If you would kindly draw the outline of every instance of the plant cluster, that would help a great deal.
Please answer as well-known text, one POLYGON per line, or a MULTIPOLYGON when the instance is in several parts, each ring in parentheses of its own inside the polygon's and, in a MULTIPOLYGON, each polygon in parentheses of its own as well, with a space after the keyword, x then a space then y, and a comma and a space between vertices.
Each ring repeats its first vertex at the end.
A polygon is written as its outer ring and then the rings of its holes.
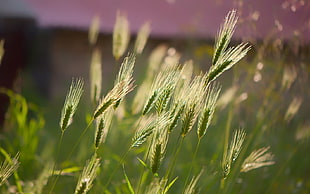
MULTIPOLYGON (((70 153, 65 154, 69 162, 82 140, 86 138, 92 129, 93 137, 92 145, 87 148, 91 154, 83 168, 62 168, 59 154, 61 152, 64 136, 72 123, 84 91, 85 84, 83 78, 73 78, 62 109, 59 125, 60 135, 55 162, 45 168, 35 183, 35 187, 30 187, 29 193, 42 193, 45 186, 48 193, 53 193, 61 177, 67 174, 80 174, 74 193, 78 194, 91 192, 93 186, 98 185, 96 191, 103 193, 125 192, 132 193, 167 193, 178 182, 182 182, 183 188, 182 193, 195 193, 199 190, 198 185, 199 179, 206 171, 203 164, 199 164, 197 157, 198 150, 211 125, 216 109, 221 90, 220 84, 215 82, 224 72, 230 69, 246 55, 250 48, 249 43, 242 43, 233 47, 229 47, 230 42, 238 20, 237 14, 234 9, 227 14, 216 38, 212 63, 208 71, 195 74, 192 60, 180 64, 173 53, 163 61, 157 59, 162 57, 166 48, 159 47, 152 54, 148 69, 147 76, 143 83, 139 86, 131 107, 131 115, 137 122, 131 122, 131 127, 135 129, 130 143, 121 157, 117 158, 117 163, 109 173, 105 172, 106 159, 104 152, 105 143, 109 136, 109 130, 117 131, 113 127, 112 123, 119 110, 130 107, 125 97, 136 88, 133 76, 134 67, 136 62, 143 50, 150 32, 150 23, 145 23, 138 33, 133 52, 124 57, 112 88, 103 96, 101 89, 102 76, 100 51, 94 48, 90 68, 90 97, 93 111, 89 116, 88 123, 76 141, 70 153), (180 153, 184 148, 183 143, 192 131, 196 131, 197 137, 197 142, 195 150, 189 154, 191 163, 186 171, 187 177, 179 178, 177 171, 177 161, 180 153), (130 155, 134 155, 137 166, 138 178, 133 180, 127 174, 125 169, 129 167, 126 161, 130 159, 130 155), (126 190, 119 191, 115 182, 115 175, 123 167, 123 179, 127 186, 126 190), (193 176, 194 163, 202 168, 199 173, 193 176), (107 177, 105 181, 95 179, 100 175, 107 177)), ((225 191, 225 182, 231 173, 246 172, 258 168, 274 164, 273 155, 269 152, 269 147, 263 147, 250 153, 248 157, 240 158, 246 137, 246 132, 243 128, 235 130, 229 143, 230 130, 227 126, 224 137, 223 156, 218 166, 222 170, 218 171, 219 191, 225 191), (237 160, 242 161, 237 165, 237 160)), ((24 153, 23 149, 12 159, 2 147, 1 152, 6 158, 0 168, 0 185, 6 183, 9 189, 14 185, 7 179, 14 172, 18 193, 29 192, 26 188, 22 187, 20 178, 18 178, 18 166, 23 164, 23 160, 19 161, 24 153)), ((122 58, 127 48, 129 40, 129 23, 126 17, 118 11, 113 36, 113 55, 117 61, 122 58)), ((91 45, 96 44, 98 33, 98 18, 95 17, 89 33, 89 40, 91 45)), ((3 91, 13 99, 18 99, 8 91, 3 91)), ((16 109, 17 115, 21 115, 21 109, 16 109)))

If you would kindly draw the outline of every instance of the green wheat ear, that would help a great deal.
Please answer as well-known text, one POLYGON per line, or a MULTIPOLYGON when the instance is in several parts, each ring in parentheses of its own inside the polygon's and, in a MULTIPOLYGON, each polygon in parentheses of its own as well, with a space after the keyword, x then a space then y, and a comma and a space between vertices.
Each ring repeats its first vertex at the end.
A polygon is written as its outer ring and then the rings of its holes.
POLYGON ((235 30, 236 25, 238 18, 236 15, 236 11, 234 10, 233 10, 229 12, 225 18, 224 22, 221 27, 217 36, 216 40, 215 49, 212 61, 212 65, 215 65, 217 62, 219 58, 226 49, 228 45, 235 30))
POLYGON ((246 134, 244 130, 243 129, 239 129, 235 131, 229 147, 224 154, 224 157, 222 165, 223 175, 224 178, 226 178, 230 172, 231 167, 232 163, 236 160, 242 148, 242 145, 244 141, 246 134))
POLYGON ((11 159, 10 160, 10 161, 7 160, 3 161, 0 167, 0 186, 16 171, 19 166, 19 162, 18 161, 20 155, 18 152, 15 157, 11 159))
POLYGON ((77 79, 73 79, 68 93, 67 94, 64 104, 61 114, 60 125, 62 131, 64 132, 72 122, 73 116, 75 113, 81 97, 82 96, 84 83, 83 79, 79 78, 77 79))
POLYGON ((228 46, 236 27, 236 25, 238 18, 236 15, 236 11, 234 10, 229 12, 225 18, 224 22, 221 27, 216 39, 215 48, 214 55, 213 53, 212 65, 210 68, 209 72, 207 73, 207 77, 206 84, 207 84, 214 80, 219 76, 225 71, 229 69, 246 55, 246 54, 250 49, 250 45, 249 47, 247 43, 242 43, 235 47, 229 48, 227 49, 228 46))
POLYGON ((227 50, 220 56, 215 65, 212 65, 207 75, 207 83, 208 83, 214 80, 224 72, 228 70, 245 56, 250 49, 250 46, 247 44, 249 43, 242 43, 235 47, 232 47, 227 50))
POLYGON ((156 131, 155 137, 151 146, 151 153, 150 157, 151 167, 152 173, 156 176, 163 158, 165 154, 168 140, 169 136, 168 135, 168 131, 166 130, 166 126, 163 126, 162 123, 158 123, 159 126, 156 131))
MULTIPOLYGON (((135 54, 131 53, 128 53, 126 57, 124 59, 122 63, 116 79, 115 81, 115 85, 126 80, 131 80, 133 76, 133 69, 135 64, 136 58, 135 54)), ((114 105, 115 110, 120 104, 122 100, 122 98, 121 97, 114 105)))
POLYGON ((199 139, 200 139, 205 135, 213 117, 216 106, 216 103, 221 89, 220 87, 216 85, 217 86, 212 86, 212 87, 208 89, 207 94, 206 100, 205 100, 203 109, 202 110, 199 117, 197 133, 199 139))
POLYGON ((93 155, 91 159, 88 161, 87 162, 80 177, 79 178, 75 191, 75 194, 84 194, 88 192, 91 188, 92 187, 92 183, 96 176, 96 173, 100 166, 100 158, 97 158, 96 155, 93 155))

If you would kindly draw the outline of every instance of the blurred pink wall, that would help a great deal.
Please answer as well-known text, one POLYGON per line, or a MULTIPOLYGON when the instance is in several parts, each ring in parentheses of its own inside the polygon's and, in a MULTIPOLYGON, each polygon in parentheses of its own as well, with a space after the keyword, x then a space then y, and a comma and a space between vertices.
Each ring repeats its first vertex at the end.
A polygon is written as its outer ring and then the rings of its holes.
POLYGON ((170 36, 185 36, 192 35, 209 38, 213 37, 217 31, 219 25, 228 11, 234 8, 238 10, 243 19, 236 32, 236 37, 246 37, 261 38, 268 35, 273 31, 278 36, 282 36, 286 38, 290 38, 298 34, 309 42, 310 38, 310 2, 307 0, 237 0, 232 1, 228 0, 24 0, 37 16, 37 20, 41 26, 55 26, 68 27, 82 29, 88 29, 91 19, 95 14, 99 14, 101 19, 101 31, 111 33, 115 19, 116 11, 119 10, 126 13, 129 19, 131 26, 131 31, 136 32, 140 25, 145 21, 150 20, 152 25, 152 35, 165 37, 170 36))

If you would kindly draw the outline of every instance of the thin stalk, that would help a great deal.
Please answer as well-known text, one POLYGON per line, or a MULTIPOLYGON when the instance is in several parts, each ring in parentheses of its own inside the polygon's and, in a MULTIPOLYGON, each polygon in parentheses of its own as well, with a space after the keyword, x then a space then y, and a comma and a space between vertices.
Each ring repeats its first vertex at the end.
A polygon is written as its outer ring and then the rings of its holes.
MULTIPOLYGON (((137 188, 137 192, 135 193, 139 193, 139 192, 141 185, 143 176, 145 172, 145 167, 144 165, 141 171, 138 184, 137 188)), ((149 143, 148 147, 147 152, 144 157, 144 161, 146 161, 149 156, 152 144, 152 143, 154 140, 154 135, 153 133, 151 141, 149 143)), ((143 114, 142 116, 144 116, 143 114)))
MULTIPOLYGON (((223 157, 222 161, 225 161, 225 158, 227 154, 229 141, 229 134, 232 122, 233 112, 233 107, 232 103, 229 107, 228 117, 226 125, 224 141, 224 148, 223 157)), ((225 178, 222 178, 221 181, 220 186, 220 190, 223 190, 225 186, 225 178)))
POLYGON ((178 155, 183 143, 184 137, 181 137, 181 133, 178 138, 177 143, 175 147, 175 151, 173 152, 174 154, 172 162, 171 161, 169 165, 168 172, 166 174, 164 179, 166 179, 167 180, 165 184, 165 188, 166 187, 166 183, 168 183, 174 170, 177 157, 178 157, 178 155))
POLYGON ((184 194, 187 184, 189 180, 190 175, 193 167, 194 162, 196 158, 200 144, 201 140, 201 138, 199 138, 197 143, 196 147, 191 163, 189 171, 185 182, 183 190, 183 194, 184 194))
POLYGON ((64 133, 64 131, 62 131, 60 137, 59 142, 57 147, 56 158, 56 159, 53 166, 52 175, 50 176, 53 176, 55 172, 56 166, 57 163, 59 159, 60 149, 62 144, 64 133))

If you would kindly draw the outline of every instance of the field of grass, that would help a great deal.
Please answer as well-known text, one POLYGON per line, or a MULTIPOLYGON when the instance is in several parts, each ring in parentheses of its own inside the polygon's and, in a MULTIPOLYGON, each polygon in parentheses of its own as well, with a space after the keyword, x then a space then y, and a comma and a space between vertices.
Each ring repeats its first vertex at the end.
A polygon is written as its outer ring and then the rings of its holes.
MULTIPOLYGON (((253 43, 230 42, 237 20, 234 10, 225 17, 214 46, 207 43, 195 46, 183 55, 192 57, 182 61, 177 50, 168 46, 160 45, 147 55, 142 51, 150 31, 148 23, 142 27, 134 48, 127 48, 129 39, 128 20, 119 12, 113 35, 113 53, 117 74, 112 76, 109 88, 101 88, 102 83, 101 60, 100 52, 94 48, 90 68, 89 84, 82 78, 68 78, 68 91, 63 91, 64 95, 62 102, 49 102, 43 99, 39 105, 33 104, 29 98, 2 88, 0 92, 10 97, 11 102, 0 143, 0 193, 211 193, 308 193, 310 189, 310 157, 308 153, 310 132, 309 111, 309 47, 300 47, 296 44, 269 40, 253 43), (135 67, 144 64, 145 69, 136 74, 135 67), (207 59, 210 65, 199 64, 201 58, 207 59)), ((89 30, 89 45, 96 45, 97 28, 95 23, 89 30)))

